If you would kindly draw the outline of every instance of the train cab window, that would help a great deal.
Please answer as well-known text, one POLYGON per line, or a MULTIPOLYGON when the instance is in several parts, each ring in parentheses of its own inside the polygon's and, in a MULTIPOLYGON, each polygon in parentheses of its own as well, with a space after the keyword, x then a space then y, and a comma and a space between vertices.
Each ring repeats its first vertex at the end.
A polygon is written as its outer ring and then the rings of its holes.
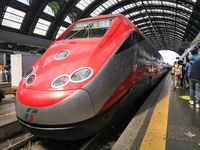
POLYGON ((75 23, 71 30, 63 37, 63 39, 67 39, 84 38, 89 38, 102 37, 106 32, 111 25, 114 18, 109 18, 107 19, 103 19, 87 21, 82 21, 75 23))

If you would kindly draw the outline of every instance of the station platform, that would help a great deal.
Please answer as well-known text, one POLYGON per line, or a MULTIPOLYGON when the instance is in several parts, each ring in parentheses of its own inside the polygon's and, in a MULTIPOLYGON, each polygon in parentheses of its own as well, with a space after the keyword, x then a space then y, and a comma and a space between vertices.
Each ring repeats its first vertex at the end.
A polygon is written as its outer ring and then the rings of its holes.
POLYGON ((189 104, 187 97, 188 93, 188 89, 180 88, 173 90, 174 84, 173 79, 169 73, 164 78, 147 98, 142 106, 126 128, 112 148, 112 150, 139 150, 137 149, 146 150, 200 150, 200 109, 196 109, 194 106, 189 104))
POLYGON ((17 120, 16 117, 15 107, 14 104, 15 100, 15 96, 12 94, 7 94, 0 104, 0 127, 7 124, 17 120))
POLYGON ((0 144, 1 142, 1 141, 5 140, 9 137, 18 133, 22 131, 22 128, 17 121, 15 109, 14 102, 15 104, 15 96, 12 94, 6 94, 5 98, 0 102, 0 144))

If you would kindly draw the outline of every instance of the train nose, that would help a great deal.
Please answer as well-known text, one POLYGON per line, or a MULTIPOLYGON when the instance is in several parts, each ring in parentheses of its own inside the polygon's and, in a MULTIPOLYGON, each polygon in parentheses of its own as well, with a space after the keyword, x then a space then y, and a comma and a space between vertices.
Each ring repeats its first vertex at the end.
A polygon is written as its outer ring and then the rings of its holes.
POLYGON ((25 91, 21 91, 17 92, 16 109, 18 119, 25 122, 43 125, 64 125, 78 122, 86 120, 94 116, 94 108, 92 102, 92 101, 88 92, 82 89, 65 91, 35 91, 37 90, 26 91, 28 89, 24 89, 25 91), (59 99, 59 102, 42 106, 41 104, 43 104, 47 103, 49 98, 51 103, 55 101, 56 101, 56 99, 52 100, 52 95, 56 96, 57 99, 59 99), (36 102, 40 102, 38 101, 44 101, 45 103, 38 104, 38 106, 36 105, 32 105, 36 102), (26 93, 31 93, 31 97, 29 94, 26 93), (34 101, 34 102, 31 103, 31 101, 34 101))

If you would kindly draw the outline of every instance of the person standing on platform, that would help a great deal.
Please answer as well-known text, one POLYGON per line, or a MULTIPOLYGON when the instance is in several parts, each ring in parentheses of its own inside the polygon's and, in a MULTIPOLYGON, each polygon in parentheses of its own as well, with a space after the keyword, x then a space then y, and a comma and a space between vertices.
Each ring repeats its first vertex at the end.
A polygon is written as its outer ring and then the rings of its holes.
POLYGON ((184 77, 185 87, 188 88, 189 86, 189 76, 190 74, 193 61, 193 57, 191 55, 187 60, 187 62, 185 66, 185 73, 184 77))
POLYGON ((174 71, 175 79, 175 84, 174 89, 178 88, 181 84, 182 75, 183 75, 182 69, 182 65, 180 59, 179 61, 175 63, 174 67, 175 73, 174 71))
POLYGON ((189 104, 194 105, 195 103, 195 106, 198 110, 200 107, 200 50, 198 53, 198 60, 193 63, 192 65, 190 74, 189 79, 189 95, 190 97, 189 104))

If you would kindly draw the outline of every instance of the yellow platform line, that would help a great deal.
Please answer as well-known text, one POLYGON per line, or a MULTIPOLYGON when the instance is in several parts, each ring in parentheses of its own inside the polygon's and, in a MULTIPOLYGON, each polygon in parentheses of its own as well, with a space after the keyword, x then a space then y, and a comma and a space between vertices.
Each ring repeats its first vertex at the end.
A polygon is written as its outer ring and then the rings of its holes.
POLYGON ((16 115, 16 112, 14 111, 12 112, 11 112, 4 114, 0 115, 0 118, 2 118, 12 115, 16 115))
POLYGON ((169 96, 168 91, 167 91, 163 98, 159 99, 159 100, 156 105, 150 121, 146 132, 141 145, 140 148, 140 150, 165 150, 166 146, 166 136, 167 132, 168 116, 169 100, 169 96))

